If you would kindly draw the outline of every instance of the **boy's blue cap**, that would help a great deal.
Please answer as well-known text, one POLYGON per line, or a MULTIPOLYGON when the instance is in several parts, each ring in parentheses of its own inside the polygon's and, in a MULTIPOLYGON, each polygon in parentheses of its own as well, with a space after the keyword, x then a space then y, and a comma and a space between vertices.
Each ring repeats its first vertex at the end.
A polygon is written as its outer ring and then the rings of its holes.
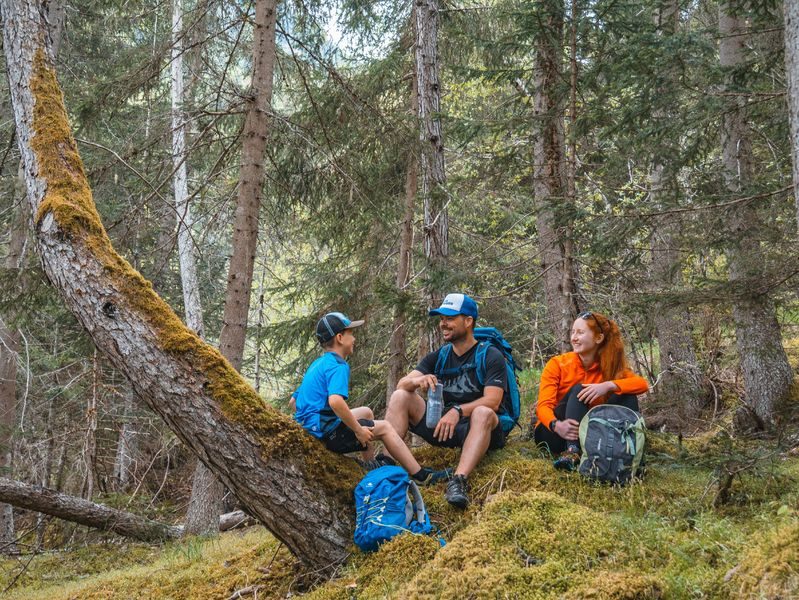
POLYGON ((440 307, 429 311, 429 316, 443 315, 450 316, 461 315, 470 316, 477 320, 478 314, 478 308, 477 304, 472 298, 467 295, 459 293, 454 293, 446 295, 440 307))
POLYGON ((364 324, 364 320, 360 320, 352 321, 342 313, 338 312, 332 312, 324 315, 318 322, 316 328, 316 336, 320 344, 324 344, 333 339, 335 335, 347 329, 358 327, 364 324))

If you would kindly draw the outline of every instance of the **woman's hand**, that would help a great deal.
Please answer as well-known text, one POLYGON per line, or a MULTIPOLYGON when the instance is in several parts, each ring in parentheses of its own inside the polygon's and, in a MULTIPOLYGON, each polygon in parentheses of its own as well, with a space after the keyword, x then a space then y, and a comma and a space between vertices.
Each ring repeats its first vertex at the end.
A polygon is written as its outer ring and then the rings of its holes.
POLYGON ((573 419, 567 419, 563 420, 557 420, 553 428, 555 433, 562 438, 570 441, 577 440, 579 436, 579 423, 573 419))
POLYGON ((610 393, 612 393, 619 390, 616 384, 611 381, 592 384, 583 384, 582 390, 577 395, 578 400, 586 404, 589 404, 598 399, 610 393))

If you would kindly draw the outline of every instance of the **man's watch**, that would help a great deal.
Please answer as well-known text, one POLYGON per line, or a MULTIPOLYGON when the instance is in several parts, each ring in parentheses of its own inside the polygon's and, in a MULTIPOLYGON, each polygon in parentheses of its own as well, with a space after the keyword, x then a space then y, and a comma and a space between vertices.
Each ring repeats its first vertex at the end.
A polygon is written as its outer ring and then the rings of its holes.
POLYGON ((463 410, 461 406, 462 405, 456 404, 451 407, 454 409, 459 413, 460 418, 463 418, 463 410))
POLYGON ((559 420, 556 418, 551 421, 550 420, 549 427, 550 431, 555 432, 555 426, 559 420))

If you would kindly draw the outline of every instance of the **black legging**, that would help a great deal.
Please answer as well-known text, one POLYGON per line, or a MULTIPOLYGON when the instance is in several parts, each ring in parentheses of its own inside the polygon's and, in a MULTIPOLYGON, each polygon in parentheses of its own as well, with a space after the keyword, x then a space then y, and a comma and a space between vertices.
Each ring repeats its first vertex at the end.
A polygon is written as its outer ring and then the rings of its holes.
MULTIPOLYGON (((556 406, 554 410, 555 416, 558 420, 573 419, 579 423, 591 408, 578 399, 577 395, 583 388, 583 384, 575 384, 563 397, 556 406)), ((537 445, 545 447, 553 456, 566 450, 567 441, 549 429, 542 423, 538 423, 534 431, 534 438, 537 445)), ((637 396, 632 394, 612 394, 608 396, 607 404, 619 405, 640 412, 637 396)), ((571 442, 579 446, 579 439, 571 442)))

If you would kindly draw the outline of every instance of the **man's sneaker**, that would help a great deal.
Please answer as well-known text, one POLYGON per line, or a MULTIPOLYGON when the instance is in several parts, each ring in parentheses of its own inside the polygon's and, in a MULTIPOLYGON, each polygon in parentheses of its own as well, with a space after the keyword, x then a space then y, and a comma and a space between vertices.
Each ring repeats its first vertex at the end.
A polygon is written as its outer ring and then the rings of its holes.
POLYGON ((445 495, 445 499, 452 505, 458 508, 465 509, 469 503, 468 493, 469 489, 469 485, 466 476, 460 475, 454 475, 447 484, 445 495))
POLYGON ((567 471, 574 471, 576 470, 580 460, 580 455, 578 452, 567 450, 559 455, 558 458, 552 463, 555 469, 567 471))
POLYGON ((423 471, 424 478, 422 479, 413 478, 417 485, 422 486, 430 486, 448 480, 452 477, 452 469, 449 468, 438 471, 434 471, 426 467, 423 471))

